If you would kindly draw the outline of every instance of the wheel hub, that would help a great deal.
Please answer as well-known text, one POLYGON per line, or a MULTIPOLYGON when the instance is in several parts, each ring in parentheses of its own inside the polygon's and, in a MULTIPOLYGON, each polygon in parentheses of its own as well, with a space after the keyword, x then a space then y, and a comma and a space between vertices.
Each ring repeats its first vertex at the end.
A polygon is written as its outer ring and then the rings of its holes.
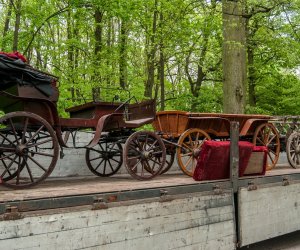
POLYGON ((28 151, 27 147, 25 147, 27 146, 23 144, 19 144, 18 146, 17 144, 16 150, 16 154, 20 156, 21 156, 27 153, 28 151))
POLYGON ((143 159, 148 159, 152 157, 152 152, 144 151, 142 154, 143 159))
POLYGON ((198 148, 197 148, 193 150, 193 155, 196 159, 199 155, 201 150, 198 148))

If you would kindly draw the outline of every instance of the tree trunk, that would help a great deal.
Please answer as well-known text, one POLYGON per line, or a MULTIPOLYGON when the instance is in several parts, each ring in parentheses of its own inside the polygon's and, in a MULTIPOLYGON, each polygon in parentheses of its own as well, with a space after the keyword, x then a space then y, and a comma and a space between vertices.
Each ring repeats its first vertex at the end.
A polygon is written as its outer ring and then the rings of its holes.
POLYGON ((223 0, 223 9, 222 7, 223 15, 223 53, 222 57, 223 61, 223 108, 225 113, 244 113, 245 108, 247 75, 246 54, 246 27, 245 20, 242 16, 245 4, 243 0, 237 0, 233 1, 227 0, 223 0))
POLYGON ((163 33, 162 25, 163 21, 163 16, 162 9, 161 7, 160 14, 160 31, 161 29, 160 38, 160 49, 159 68, 159 74, 160 89, 161 91, 160 96, 161 98, 160 109, 162 112, 165 108, 165 63, 164 52, 163 33))
POLYGON ((13 48, 13 51, 17 51, 18 49, 19 32, 20 25, 21 13, 21 6, 22 0, 17 0, 15 6, 15 16, 16 16, 14 32, 13 48))
MULTIPOLYGON (((68 10, 67 27, 67 35, 68 41, 72 41, 71 40, 73 37, 73 27, 72 23, 73 17, 72 18, 71 13, 72 9, 68 10)), ((68 66, 71 71, 70 72, 71 76, 72 75, 74 67, 73 63, 74 61, 73 45, 70 45, 69 43, 68 48, 68 52, 67 50, 68 56, 68 66)))
POLYGON ((95 21, 95 29, 94 33, 95 41, 95 48, 94 53, 97 57, 98 55, 98 53, 101 52, 102 48, 102 29, 103 31, 102 23, 103 15, 104 13, 100 11, 101 10, 97 7, 95 11, 94 17, 95 21))
POLYGON ((159 1, 155 0, 154 7, 153 19, 152 26, 152 33, 151 33, 149 46, 150 46, 149 52, 147 55, 147 71, 148 77, 146 82, 144 96, 147 97, 152 98, 152 90, 154 85, 155 65, 155 61, 156 47, 155 40, 157 25, 157 20, 158 12, 157 8, 158 2, 159 1))
POLYGON ((248 68, 248 77, 249 99, 249 104, 251 107, 255 107, 256 105, 256 101, 255 84, 255 77, 254 60, 254 54, 252 48, 250 48, 248 47, 248 68))
POLYGON ((120 42, 120 48, 119 67, 119 79, 120 87, 124 89, 126 88, 127 84, 127 61, 126 63, 127 57, 126 51, 127 41, 127 27, 126 21, 122 20, 121 23, 120 42))
POLYGON ((5 20, 5 22, 3 30, 3 37, 2 46, 1 50, 4 51, 6 46, 6 43, 5 38, 7 33, 9 29, 9 27, 12 11, 12 1, 9 1, 7 13, 5 20))

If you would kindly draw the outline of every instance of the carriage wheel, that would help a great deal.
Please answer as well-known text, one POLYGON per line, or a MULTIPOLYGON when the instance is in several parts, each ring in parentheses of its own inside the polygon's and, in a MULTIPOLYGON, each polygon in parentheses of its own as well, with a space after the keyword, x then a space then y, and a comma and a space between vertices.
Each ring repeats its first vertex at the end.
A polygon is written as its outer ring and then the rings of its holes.
POLYGON ((57 139, 53 129, 48 122, 39 116, 28 112, 12 112, 0 118, 0 172, 4 185, 13 188, 24 188, 34 186, 49 176, 53 170, 57 161, 59 153, 59 147, 57 139))
POLYGON ((121 168, 123 162, 122 151, 122 147, 120 143, 103 141, 101 141, 93 148, 87 148, 85 156, 87 165, 93 174, 103 177, 107 177, 112 175, 116 173, 121 168))
POLYGON ((180 137, 178 141, 179 148, 178 146, 177 149, 177 159, 179 166, 183 172, 189 176, 193 176, 194 170, 196 166, 197 162, 197 159, 200 153, 202 145, 203 145, 204 141, 209 140, 211 140, 210 136, 205 132, 202 130, 195 128, 191 128, 193 129, 186 130, 180 137))
POLYGON ((257 127, 254 134, 253 140, 253 144, 257 146, 266 146, 268 150, 267 165, 267 170, 271 170, 276 164, 279 158, 280 150, 280 143, 279 134, 273 124, 269 123, 264 123, 257 127))
POLYGON ((289 164, 294 168, 299 168, 300 166, 300 133, 298 132, 292 132, 287 139, 286 149, 287 157, 289 164))
POLYGON ((140 180, 146 180, 151 179, 157 175, 161 172, 165 164, 166 160, 166 150, 161 138, 152 132, 146 131, 139 131, 132 134, 127 140, 124 147, 123 155, 124 163, 127 169, 129 174, 134 178, 140 180))
POLYGON ((163 174, 167 172, 172 166, 174 162, 175 156, 176 151, 175 150, 172 146, 172 149, 171 147, 167 147, 166 150, 166 162, 160 174, 163 174))

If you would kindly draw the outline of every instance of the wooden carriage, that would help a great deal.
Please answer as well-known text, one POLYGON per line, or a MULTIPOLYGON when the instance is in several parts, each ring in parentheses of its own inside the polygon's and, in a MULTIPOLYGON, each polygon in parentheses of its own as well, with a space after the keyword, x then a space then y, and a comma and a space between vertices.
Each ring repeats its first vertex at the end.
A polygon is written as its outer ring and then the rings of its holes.
POLYGON ((279 134, 273 124, 268 122, 272 120, 272 116, 262 115, 229 114, 211 113, 194 113, 179 111, 163 111, 157 113, 153 125, 156 132, 161 135, 165 142, 168 156, 167 164, 163 170, 165 173, 171 166, 175 157, 175 153, 177 153, 177 160, 180 167, 185 174, 192 176, 196 165, 196 160, 201 149, 201 146, 205 140, 228 140, 230 136, 230 121, 237 121, 240 125, 239 130, 240 140, 252 141, 256 145, 265 146, 269 149, 268 154, 268 169, 272 169, 278 161, 280 150, 280 145, 279 134))

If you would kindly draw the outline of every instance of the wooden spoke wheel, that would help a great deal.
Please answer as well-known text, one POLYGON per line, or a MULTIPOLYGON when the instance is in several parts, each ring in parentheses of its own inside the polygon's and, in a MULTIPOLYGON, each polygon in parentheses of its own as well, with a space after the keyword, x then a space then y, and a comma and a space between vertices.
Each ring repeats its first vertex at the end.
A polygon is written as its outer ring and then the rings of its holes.
POLYGON ((140 180, 147 180, 151 179, 157 175, 161 172, 165 164, 166 160, 166 150, 164 144, 159 136, 152 132, 146 131, 139 131, 132 134, 127 140, 124 147, 123 154, 124 164, 127 169, 129 174, 134 178, 140 180))
POLYGON ((257 146, 266 146, 268 150, 267 165, 267 170, 270 170, 275 167, 276 164, 279 158, 280 150, 280 143, 279 134, 277 130, 273 124, 269 123, 264 123, 257 127, 255 131, 253 139, 253 143, 257 146))
POLYGON ((53 129, 46 120, 35 114, 27 112, 12 112, 0 118, 0 174, 3 181, 3 185, 13 188, 24 188, 34 186, 49 176, 55 167, 59 153, 59 146, 57 138, 53 129))
POLYGON ((93 174, 103 177, 107 177, 112 175, 116 173, 121 168, 123 162, 122 151, 122 147, 120 143, 114 142, 100 141, 95 147, 87 149, 85 154, 86 160, 87 165, 93 174))
POLYGON ((176 148, 177 155, 177 159, 179 166, 183 172, 189 176, 193 176, 194 170, 196 166, 198 157, 200 153, 202 145, 203 145, 204 141, 209 140, 211 140, 210 136, 204 131, 197 128, 191 128, 193 129, 186 130, 180 137, 178 141, 178 145, 180 146, 176 148))
POLYGON ((300 133, 298 132, 292 132, 287 139, 286 148, 287 158, 290 165, 294 168, 299 168, 300 166, 300 133))

